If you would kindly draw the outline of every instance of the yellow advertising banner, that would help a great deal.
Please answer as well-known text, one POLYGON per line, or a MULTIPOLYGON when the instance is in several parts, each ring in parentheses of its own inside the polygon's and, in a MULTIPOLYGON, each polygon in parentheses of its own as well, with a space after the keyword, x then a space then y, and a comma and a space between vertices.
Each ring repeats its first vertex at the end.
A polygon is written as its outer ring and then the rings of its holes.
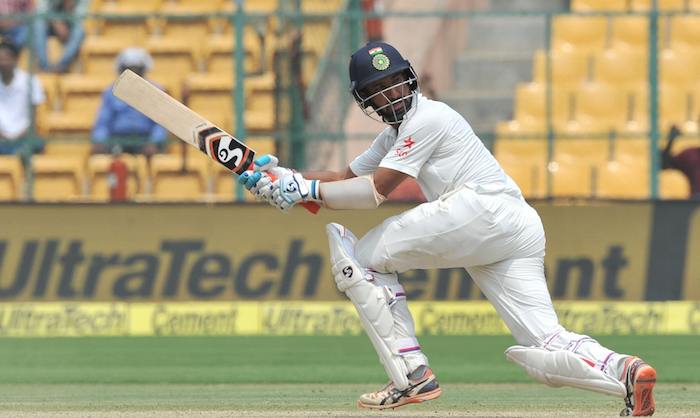
MULTIPOLYGON (((178 336, 227 335, 358 335, 364 333, 353 305, 348 302, 324 302, 249 301, 243 302, 126 303, 0 303, 0 337, 99 336, 178 336)), ((700 302, 560 302, 555 304, 562 325, 575 332, 593 335, 643 335, 700 334, 700 302)), ((502 335, 510 333, 488 302, 416 302, 411 305, 418 335, 502 335)))
MULTIPOLYGON (((7 205, 0 206, 0 302, 163 302, 206 301, 215 302, 284 300, 345 301, 330 274, 325 224, 338 221, 361 236, 388 217, 413 207, 407 204, 388 204, 371 211, 321 211, 316 217, 300 209, 284 215, 264 205, 7 205)), ((640 301, 651 300, 700 300, 700 206, 687 201, 675 206, 649 202, 601 203, 574 205, 540 202, 534 204, 543 221, 547 238, 546 272, 549 289, 554 300, 640 301)), ((400 278, 410 301, 480 301, 485 299, 463 268, 432 270, 413 270, 402 274, 400 278)))

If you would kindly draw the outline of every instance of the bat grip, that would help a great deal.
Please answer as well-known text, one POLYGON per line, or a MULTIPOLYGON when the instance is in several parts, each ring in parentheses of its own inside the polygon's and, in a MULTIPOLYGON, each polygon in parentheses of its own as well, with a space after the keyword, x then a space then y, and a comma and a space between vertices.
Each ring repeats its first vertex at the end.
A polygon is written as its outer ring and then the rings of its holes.
MULTIPOLYGON (((306 210, 313 214, 317 214, 319 211, 321 207, 318 203, 314 202, 303 202, 299 204, 304 207, 306 210)), ((277 179, 273 174, 268 172, 268 177, 269 175, 273 182, 277 179)), ((253 166, 252 162, 249 168, 247 169, 252 170, 253 170, 253 166)))

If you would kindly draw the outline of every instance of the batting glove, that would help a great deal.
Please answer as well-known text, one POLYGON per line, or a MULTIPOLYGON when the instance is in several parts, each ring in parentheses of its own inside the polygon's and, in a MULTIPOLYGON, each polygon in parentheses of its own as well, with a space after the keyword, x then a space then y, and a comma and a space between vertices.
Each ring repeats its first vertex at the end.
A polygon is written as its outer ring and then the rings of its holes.
POLYGON ((238 181, 241 184, 254 195, 257 200, 269 202, 273 191, 272 185, 273 181, 273 177, 280 177, 293 172, 290 169, 278 166, 279 159, 270 153, 255 160, 253 166, 253 170, 247 170, 240 176, 238 181))
POLYGON ((295 205, 301 202, 316 201, 320 201, 319 186, 320 182, 317 180, 308 180, 303 177, 301 173, 292 173, 281 177, 273 183, 273 189, 271 198, 269 203, 285 213, 295 205))

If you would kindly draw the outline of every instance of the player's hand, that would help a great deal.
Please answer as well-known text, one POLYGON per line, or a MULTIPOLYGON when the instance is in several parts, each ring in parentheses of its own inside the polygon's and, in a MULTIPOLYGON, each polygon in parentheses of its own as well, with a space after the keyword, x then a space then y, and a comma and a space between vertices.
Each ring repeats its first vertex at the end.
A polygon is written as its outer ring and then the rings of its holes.
POLYGON ((239 178, 239 183, 241 184, 254 195, 257 200, 269 202, 273 190, 272 186, 273 178, 277 178, 293 172, 290 169, 278 166, 279 160, 274 155, 266 154, 254 161, 253 166, 253 170, 246 170, 239 178))
POLYGON ((301 173, 292 173, 281 177, 273 183, 272 187, 273 191, 269 203, 285 213, 295 205, 301 202, 316 201, 320 201, 319 190, 319 180, 308 180, 303 177, 301 173))

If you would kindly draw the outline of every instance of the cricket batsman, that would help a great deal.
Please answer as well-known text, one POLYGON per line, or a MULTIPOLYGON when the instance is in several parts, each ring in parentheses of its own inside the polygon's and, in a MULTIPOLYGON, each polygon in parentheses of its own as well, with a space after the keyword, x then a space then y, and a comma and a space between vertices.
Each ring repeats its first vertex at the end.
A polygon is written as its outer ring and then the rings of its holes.
POLYGON ((365 114, 388 125, 365 151, 352 161, 345 172, 318 172, 300 173, 278 166, 276 157, 268 155, 256 160, 254 170, 245 172, 239 179, 254 195, 285 212, 300 202, 317 202, 331 209, 373 209, 379 206, 390 192, 409 176, 416 179, 428 201, 385 221, 358 239, 345 227, 334 223, 327 225, 332 271, 338 289, 344 292, 357 309, 361 322, 389 377, 389 383, 377 391, 360 395, 359 407, 385 409, 431 400, 441 396, 441 388, 415 335, 413 320, 397 274, 413 269, 465 268, 508 327, 518 344, 504 351, 507 359, 523 367, 533 378, 552 387, 569 386, 620 397, 626 402, 621 416, 650 416, 656 411, 653 392, 657 371, 638 357, 613 352, 588 336, 567 331, 558 322, 544 276, 545 234, 538 213, 526 203, 517 184, 504 172, 464 118, 446 104, 421 96, 414 68, 393 46, 383 42, 370 42, 351 55, 349 67, 350 93, 365 114))

